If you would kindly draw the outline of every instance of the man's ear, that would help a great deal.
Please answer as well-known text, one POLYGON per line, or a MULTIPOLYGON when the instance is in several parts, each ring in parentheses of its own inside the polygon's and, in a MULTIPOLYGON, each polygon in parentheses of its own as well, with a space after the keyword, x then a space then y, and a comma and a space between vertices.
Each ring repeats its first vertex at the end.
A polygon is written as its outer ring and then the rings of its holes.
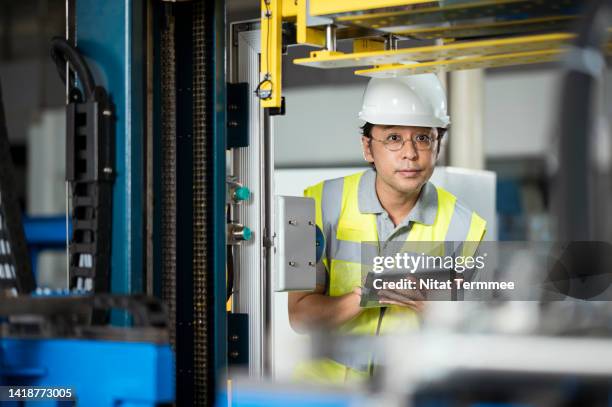
POLYGON ((442 137, 438 139, 436 149, 436 161, 440 156, 442 145, 443 137, 442 137))
POLYGON ((362 149, 363 155, 364 160, 370 163, 373 163, 374 161, 371 149, 371 141, 372 140, 367 137, 363 136, 361 138, 362 149))

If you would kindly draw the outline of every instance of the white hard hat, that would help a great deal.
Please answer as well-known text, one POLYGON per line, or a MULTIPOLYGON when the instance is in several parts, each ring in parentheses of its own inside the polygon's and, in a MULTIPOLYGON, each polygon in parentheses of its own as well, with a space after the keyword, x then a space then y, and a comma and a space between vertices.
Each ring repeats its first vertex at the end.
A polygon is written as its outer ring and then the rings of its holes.
POLYGON ((360 119, 373 124, 390 125, 397 125, 446 128, 450 122, 447 112, 447 105, 445 92, 437 76, 431 73, 392 78, 371 78, 363 95, 362 109, 359 113, 360 119))

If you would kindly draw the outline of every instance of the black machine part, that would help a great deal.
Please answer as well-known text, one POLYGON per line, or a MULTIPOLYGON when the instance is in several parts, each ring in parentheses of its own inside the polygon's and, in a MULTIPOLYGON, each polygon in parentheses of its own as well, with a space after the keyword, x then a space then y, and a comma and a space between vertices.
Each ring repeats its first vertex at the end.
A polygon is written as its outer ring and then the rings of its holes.
MULTIPOLYGON (((607 232, 602 232, 609 224, 608 220, 610 216, 607 201, 594 182, 597 172, 593 152, 602 146, 595 147, 595 97, 597 84, 605 68, 605 58, 603 52, 603 46, 608 36, 608 27, 612 12, 612 0, 594 0, 585 4, 585 16, 580 20, 576 31, 577 35, 564 61, 565 76, 560 98, 559 125, 559 162, 555 189, 558 241, 583 241, 608 240, 607 232)), ((609 180, 604 180, 603 185, 609 185, 609 180)))
POLYGON ((27 249, 25 236, 21 219, 21 210, 14 192, 14 183, 15 178, 8 137, 2 97, 2 91, 0 85, 0 297, 3 291, 16 291, 11 294, 27 294, 35 289, 35 282, 27 249))
POLYGON ((93 77, 84 59, 75 47, 61 37, 54 37, 51 42, 51 55, 57 66, 59 74, 63 81, 69 83, 69 102, 67 106, 66 179, 71 184, 72 200, 72 221, 73 231, 69 253, 70 258, 69 265, 70 288, 102 293, 109 292, 110 272, 112 208, 112 185, 114 181, 114 141, 115 115, 113 106, 105 89, 95 84, 93 77), (75 73, 81 88, 77 87, 76 82, 70 75, 66 76, 66 62, 75 73))
POLYGON ((162 303, 154 297, 144 296, 132 296, 104 294, 95 294, 75 297, 33 297, 23 296, 8 298, 0 298, 0 322, 4 317, 8 321, 0 326, 0 337, 56 337, 134 340, 153 340, 157 342, 168 342, 166 310, 162 303), (125 310, 131 315, 133 323, 130 329, 99 325, 91 323, 93 315, 103 312, 107 313, 113 310, 125 310))

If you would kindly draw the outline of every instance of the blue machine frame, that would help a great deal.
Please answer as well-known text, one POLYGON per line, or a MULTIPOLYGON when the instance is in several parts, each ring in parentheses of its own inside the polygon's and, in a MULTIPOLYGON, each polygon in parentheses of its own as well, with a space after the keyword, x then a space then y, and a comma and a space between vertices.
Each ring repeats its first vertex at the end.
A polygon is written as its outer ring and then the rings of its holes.
MULTIPOLYGON (((39 253, 46 250, 64 251, 66 248, 66 218, 62 216, 36 217, 31 217, 23 216, 22 221, 23 225, 31 261, 33 275, 37 278, 37 266, 39 253)), ((69 221, 68 228, 69 238, 72 234, 72 226, 69 221)))
MULTIPOLYGON (((116 129, 116 179, 113 192, 112 254, 111 263, 112 276, 111 291, 118 295, 144 292, 143 259, 144 246, 142 210, 144 203, 143 193, 144 168, 143 164, 144 148, 145 83, 143 72, 144 30, 145 2, 140 0, 111 0, 103 2, 96 0, 77 0, 76 5, 76 34, 77 46, 87 59, 99 84, 106 88, 115 106, 117 118, 116 129)), ((212 151, 212 187, 209 195, 212 219, 209 225, 214 238, 210 248, 212 262, 208 277, 212 285, 213 329, 211 370, 215 377, 224 377, 227 365, 226 289, 225 202, 226 175, 225 160, 226 139, 225 98, 225 9, 223 0, 216 0, 209 10, 214 11, 212 34, 212 61, 215 78, 212 97, 213 106, 211 147, 212 151)), ((114 323, 128 324, 127 316, 112 319, 114 323)))
MULTIPOLYGON (((160 403, 171 403, 174 399, 174 363, 172 350, 169 345, 141 342, 120 342, 100 340, 70 339, 0 339, 0 386, 33 386, 70 388, 80 406, 154 406, 160 403)), ((32 401, 35 406, 57 406, 58 400, 32 401)), ((0 405, 21 405, 19 404, 0 400, 0 405)))
MULTIPOLYGON (((143 293, 143 191, 144 170, 142 158, 144 154, 143 144, 145 101, 143 71, 143 38, 143 1, 133 0, 112 0, 101 2, 97 0, 77 0, 76 5, 76 39, 78 48, 86 58, 98 83, 106 88, 115 106, 116 116, 116 151, 115 168, 116 176, 113 192, 111 267, 112 272, 111 291, 117 294, 143 293)), ((125 325, 129 322, 126 314, 114 323, 125 325)))

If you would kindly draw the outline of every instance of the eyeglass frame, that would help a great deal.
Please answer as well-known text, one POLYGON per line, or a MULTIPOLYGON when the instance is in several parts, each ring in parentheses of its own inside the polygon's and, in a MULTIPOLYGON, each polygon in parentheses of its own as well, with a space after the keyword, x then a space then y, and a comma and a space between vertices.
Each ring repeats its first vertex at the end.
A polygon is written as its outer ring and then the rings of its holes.
POLYGON ((421 149, 417 148, 416 143, 413 139, 414 136, 423 135, 418 133, 410 137, 405 139, 401 136, 401 146, 397 149, 394 150, 389 148, 388 144, 392 143, 386 140, 381 140, 374 138, 371 134, 363 137, 376 141, 380 143, 389 151, 394 152, 401 151, 404 147, 406 143, 410 140, 415 151, 432 151, 434 145, 436 141, 440 141, 444 134, 446 129, 442 129, 441 135, 440 132, 441 128, 431 128, 430 133, 435 129, 439 135, 435 138, 430 138, 431 140, 429 147, 425 149, 421 149))

